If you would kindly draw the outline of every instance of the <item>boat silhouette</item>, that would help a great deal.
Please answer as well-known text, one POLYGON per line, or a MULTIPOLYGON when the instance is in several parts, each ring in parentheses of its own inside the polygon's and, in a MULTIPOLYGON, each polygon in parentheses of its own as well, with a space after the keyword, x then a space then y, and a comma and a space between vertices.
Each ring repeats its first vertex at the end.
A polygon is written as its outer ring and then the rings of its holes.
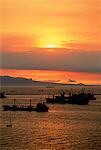
POLYGON ((0 93, 0 98, 6 98, 5 93, 3 92, 0 93))
POLYGON ((12 127, 11 118, 10 116, 10 120, 9 124, 5 125, 8 127, 12 127))
POLYGON ((22 106, 19 106, 15 104, 15 100, 14 99, 14 104, 12 105, 5 105, 4 103, 3 108, 3 110, 6 111, 27 111, 32 112, 30 111, 43 112, 48 112, 49 108, 44 102, 42 103, 37 103, 36 107, 33 107, 31 104, 31 99, 30 101, 30 105, 26 106, 20 105, 22 106))
POLYGON ((49 98, 46 98, 46 103, 50 103, 54 104, 55 103, 64 104, 68 103, 66 104, 74 104, 83 105, 87 105, 88 104, 90 100, 94 100, 97 98, 95 98, 93 93, 84 93, 86 92, 75 93, 75 94, 71 92, 70 91, 68 96, 65 96, 65 92, 62 90, 61 89, 60 95, 56 96, 55 97, 54 93, 52 98, 47 97, 49 98))

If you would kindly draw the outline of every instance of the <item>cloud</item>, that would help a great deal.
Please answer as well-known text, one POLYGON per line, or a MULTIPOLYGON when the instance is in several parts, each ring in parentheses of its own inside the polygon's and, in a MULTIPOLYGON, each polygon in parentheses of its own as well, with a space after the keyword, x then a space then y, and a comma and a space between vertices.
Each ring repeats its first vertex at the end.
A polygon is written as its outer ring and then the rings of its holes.
POLYGON ((27 35, 28 36, 24 35, 17 35, 5 34, 1 34, 0 41, 0 49, 4 50, 5 51, 17 51, 15 52, 20 51, 28 50, 28 49, 32 50, 33 45, 35 45, 37 41, 36 39, 31 37, 30 35, 30 37, 27 35))
POLYGON ((55 53, 51 53, 51 55, 49 52, 43 51, 43 54, 41 48, 39 52, 38 54, 38 51, 39 49, 36 48, 35 50, 27 52, 10 52, 6 51, 1 53, 1 68, 12 69, 33 69, 50 70, 64 70, 69 71, 94 72, 101 72, 101 52, 99 51, 68 51, 68 49, 64 49, 64 51, 58 51, 58 48, 57 51, 55 53))
POLYGON ((68 79, 67 83, 68 82, 74 83, 77 82, 76 80, 68 79))
POLYGON ((62 45, 65 47, 76 50, 82 50, 91 51, 89 50, 94 51, 98 51, 99 50, 100 52, 101 48, 101 44, 97 42, 100 40, 97 40, 96 42, 96 39, 94 44, 94 42, 92 43, 85 43, 87 42, 83 43, 85 42, 78 43, 74 41, 69 42, 69 43, 66 41, 62 41, 62 45))

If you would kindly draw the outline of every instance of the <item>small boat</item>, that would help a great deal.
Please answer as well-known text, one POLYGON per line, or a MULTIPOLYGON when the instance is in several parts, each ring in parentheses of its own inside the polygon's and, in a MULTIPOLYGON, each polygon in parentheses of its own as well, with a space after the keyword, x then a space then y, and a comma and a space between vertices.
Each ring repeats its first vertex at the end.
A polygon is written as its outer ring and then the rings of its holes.
POLYGON ((8 127, 12 127, 11 121, 11 117, 10 116, 10 120, 9 124, 5 125, 8 127))
POLYGON ((5 93, 3 92, 0 93, 0 98, 6 98, 5 93))

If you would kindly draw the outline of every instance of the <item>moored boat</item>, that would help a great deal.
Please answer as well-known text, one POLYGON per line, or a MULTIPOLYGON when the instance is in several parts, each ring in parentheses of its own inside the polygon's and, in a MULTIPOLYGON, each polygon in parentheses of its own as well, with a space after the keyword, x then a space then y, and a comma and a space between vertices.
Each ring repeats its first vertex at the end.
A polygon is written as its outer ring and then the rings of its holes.
POLYGON ((3 105, 3 110, 6 111, 27 111, 32 112, 30 111, 43 112, 48 112, 49 108, 44 102, 42 103, 38 103, 36 107, 34 107, 31 105, 27 106, 23 106, 22 104, 22 106, 18 106, 14 104, 15 105, 3 105))
POLYGON ((52 98, 47 97, 49 98, 46 98, 46 103, 50 103, 55 104, 53 103, 66 104, 66 103, 69 104, 74 104, 83 105, 87 105, 88 104, 90 100, 95 100, 96 99, 93 93, 86 93, 82 92, 74 94, 73 93, 69 93, 69 95, 67 96, 65 96, 65 92, 63 91, 59 94, 61 95, 55 96, 54 97, 54 93, 52 98))
POLYGON ((3 92, 0 93, 0 98, 6 98, 5 93, 3 92))

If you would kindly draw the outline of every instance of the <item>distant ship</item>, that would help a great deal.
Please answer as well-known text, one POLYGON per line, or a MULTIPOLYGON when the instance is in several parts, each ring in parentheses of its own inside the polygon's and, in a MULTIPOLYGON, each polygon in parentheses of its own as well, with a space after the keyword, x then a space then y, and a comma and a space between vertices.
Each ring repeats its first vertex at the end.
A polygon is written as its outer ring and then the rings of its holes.
POLYGON ((44 102, 42 103, 38 103, 36 107, 34 107, 31 105, 27 106, 23 106, 22 104, 22 106, 18 106, 14 104, 15 105, 3 105, 3 110, 6 111, 27 111, 32 112, 30 111, 43 112, 48 112, 49 108, 44 102))
POLYGON ((55 104, 53 103, 66 104, 66 103, 69 104, 74 104, 83 105, 87 105, 88 104, 90 100, 94 100, 97 98, 95 98, 93 93, 87 93, 81 92, 77 94, 69 93, 69 96, 65 96, 65 92, 63 91, 62 90, 59 96, 54 96, 54 93, 52 98, 47 97, 49 98, 46 98, 46 103, 50 103, 55 104))
POLYGON ((4 93, 5 92, 1 92, 0 94, 0 98, 6 98, 6 97, 4 93))

